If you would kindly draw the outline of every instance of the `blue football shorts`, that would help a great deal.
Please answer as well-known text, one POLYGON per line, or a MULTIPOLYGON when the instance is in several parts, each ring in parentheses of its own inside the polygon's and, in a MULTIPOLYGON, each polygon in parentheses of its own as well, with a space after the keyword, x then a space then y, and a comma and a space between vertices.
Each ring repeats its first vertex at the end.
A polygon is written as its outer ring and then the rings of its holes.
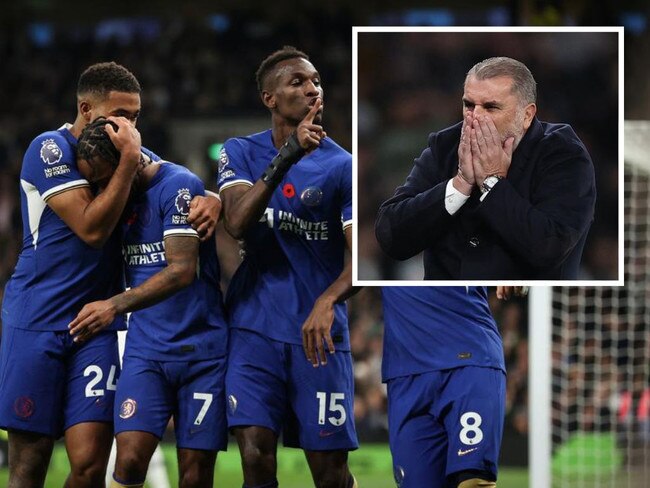
POLYGON ((226 390, 228 402, 228 426, 263 426, 282 436, 284 446, 301 448, 310 451, 353 450, 358 448, 353 409, 354 389, 351 354, 345 350, 327 356, 327 365, 316 368, 307 360, 302 346, 273 340, 249 330, 231 329, 228 371, 226 375, 226 390))
POLYGON ((174 417, 174 425, 177 447, 182 449, 227 450, 227 428, 225 408, 226 404, 224 386, 226 363, 226 357, 206 360, 190 361, 160 361, 128 356, 124 358, 123 368, 116 396, 116 405, 114 417, 116 434, 129 431, 142 431, 147 432, 161 439, 170 419, 174 417))
POLYGON ((395 480, 400 488, 446 488, 448 476, 466 470, 477 470, 489 472, 496 480, 498 460, 504 425, 506 381, 505 373, 499 369, 468 366, 447 370, 430 372, 391 379, 387 382, 388 399, 389 442, 392 455, 395 480))
POLYGON ((118 354, 117 335, 115 331, 102 332, 86 343, 75 344, 67 331, 36 331, 11 327, 6 325, 3 329, 0 347, 0 427, 4 429, 22 430, 58 438, 71 426, 85 422, 112 422, 115 390, 120 371, 118 354))

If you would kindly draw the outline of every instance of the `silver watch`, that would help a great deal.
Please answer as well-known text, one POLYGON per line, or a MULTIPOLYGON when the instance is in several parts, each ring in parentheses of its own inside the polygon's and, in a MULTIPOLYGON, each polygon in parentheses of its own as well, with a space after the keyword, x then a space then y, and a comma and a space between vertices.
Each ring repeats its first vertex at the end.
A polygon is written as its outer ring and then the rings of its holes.
POLYGON ((482 184, 481 191, 482 193, 486 193, 489 192, 502 177, 497 175, 492 175, 487 177, 486 177, 482 184))

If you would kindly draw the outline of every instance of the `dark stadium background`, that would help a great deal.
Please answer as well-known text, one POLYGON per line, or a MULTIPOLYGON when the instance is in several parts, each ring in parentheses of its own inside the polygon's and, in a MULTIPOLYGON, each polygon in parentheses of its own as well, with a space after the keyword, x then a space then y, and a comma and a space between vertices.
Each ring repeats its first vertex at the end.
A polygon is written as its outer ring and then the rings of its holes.
MULTIPOLYGON (((326 107, 324 125, 329 135, 351 151, 351 64, 352 25, 626 25, 625 118, 647 118, 650 111, 649 43, 646 1, 600 2, 598 8, 589 8, 589 1, 502 1, 485 8, 483 1, 439 1, 434 9, 429 2, 408 2, 414 7, 406 8, 403 2, 352 2, 336 0, 298 7, 294 2, 184 2, 95 2, 34 0, 3 5, 0 20, 0 285, 4 287, 13 270, 22 240, 18 179, 23 152, 34 135, 75 120, 75 85, 80 72, 94 61, 115 60, 127 66, 136 74, 144 88, 142 117, 138 123, 143 143, 167 159, 185 164, 202 176, 208 187, 214 188, 214 154, 226 137, 268 128, 269 117, 257 98, 253 74, 262 58, 286 43, 308 52, 323 78, 326 107)), ((377 289, 365 289, 350 301, 351 336, 356 380, 355 418, 362 443, 386 442, 386 397, 379 378, 383 326, 377 289)), ((508 369, 507 417, 502 456, 503 465, 527 464, 527 383, 528 356, 526 300, 498 303, 493 299, 493 309, 503 335, 508 369)), ((219 229, 220 260, 224 274, 224 288, 239 261, 236 245, 219 229)))

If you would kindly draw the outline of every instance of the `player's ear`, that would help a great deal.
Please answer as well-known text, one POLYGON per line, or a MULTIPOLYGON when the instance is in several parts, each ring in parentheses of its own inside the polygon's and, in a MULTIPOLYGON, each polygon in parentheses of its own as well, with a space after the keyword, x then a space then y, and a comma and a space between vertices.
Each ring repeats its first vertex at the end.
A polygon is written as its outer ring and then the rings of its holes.
POLYGON ((80 99, 78 102, 78 111, 82 116, 87 123, 91 123, 92 110, 92 106, 89 101, 80 99))
POLYGON ((527 130, 529 128, 536 113, 536 104, 532 103, 530 103, 525 107, 524 112, 524 130, 527 130))
POLYGON ((276 104, 275 95, 268 91, 263 91, 261 94, 261 99, 265 106, 271 110, 275 109, 276 108, 276 104))

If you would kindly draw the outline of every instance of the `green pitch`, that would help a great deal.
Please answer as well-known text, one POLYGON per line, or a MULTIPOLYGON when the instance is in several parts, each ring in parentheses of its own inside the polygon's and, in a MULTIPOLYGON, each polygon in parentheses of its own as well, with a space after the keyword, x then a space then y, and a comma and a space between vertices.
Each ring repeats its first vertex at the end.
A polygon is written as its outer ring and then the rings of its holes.
MULTIPOLYGON (((349 464, 358 481, 361 488, 394 488, 395 484, 392 477, 392 466, 388 445, 365 445, 359 450, 351 453, 349 464)), ((302 488, 313 486, 306 462, 300 450, 278 448, 278 477, 281 488, 302 488)), ((227 452, 219 452, 215 474, 215 488, 239 488, 242 484, 241 468, 237 446, 231 444, 227 452)), ((63 484, 69 468, 63 445, 56 445, 46 483, 46 488, 60 488, 63 484)), ((501 468, 498 488, 526 488, 528 484, 528 474, 526 469, 501 468)), ((176 488, 177 474, 176 454, 174 446, 164 444, 163 449, 167 463, 171 486, 176 488)), ((8 470, 4 467, 0 472, 0 486, 7 486, 8 470)))

